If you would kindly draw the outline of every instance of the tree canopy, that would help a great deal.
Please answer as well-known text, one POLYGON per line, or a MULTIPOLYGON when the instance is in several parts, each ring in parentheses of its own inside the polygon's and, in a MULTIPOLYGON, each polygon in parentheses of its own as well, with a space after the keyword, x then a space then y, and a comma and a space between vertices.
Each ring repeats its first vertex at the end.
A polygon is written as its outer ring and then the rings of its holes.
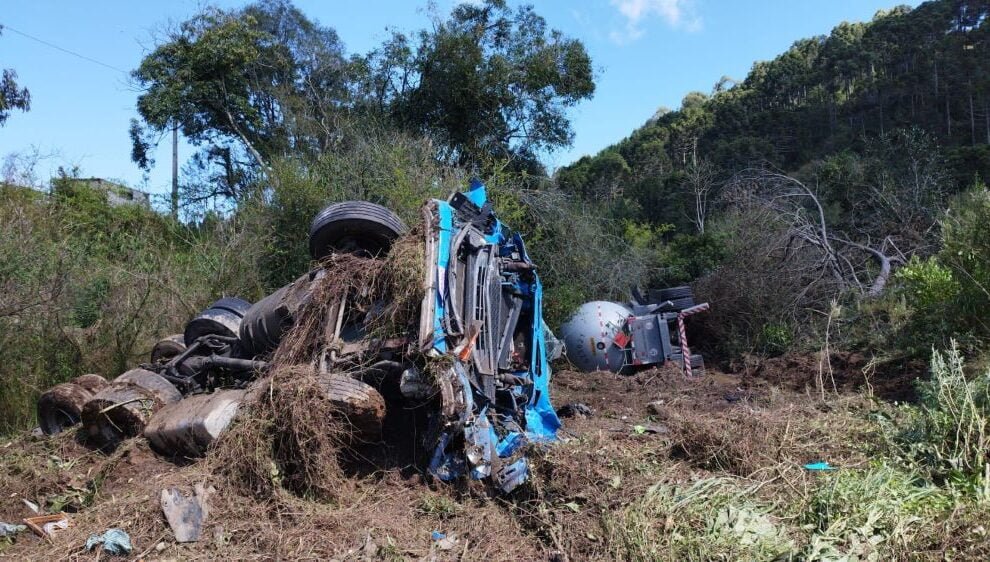
POLYGON ((574 136, 565 112, 567 108, 593 95, 594 82, 590 59, 582 43, 548 27, 546 21, 530 5, 511 10, 504 0, 490 0, 481 5, 461 4, 445 19, 435 15, 432 29, 420 31, 413 40, 402 34, 395 34, 386 44, 367 56, 368 94, 373 103, 405 127, 435 136, 445 147, 451 160, 460 164, 477 164, 485 160, 513 158, 534 163, 539 152, 569 145, 574 136))
POLYGON ((247 183, 276 159, 300 159, 334 149, 343 141, 342 120, 354 119, 381 122, 435 139, 441 160, 468 166, 489 166, 495 161, 513 160, 521 168, 538 169, 538 153, 567 145, 574 136, 565 109, 592 95, 594 88, 590 59, 580 41, 564 37, 527 5, 512 11, 503 0, 457 5, 446 18, 435 13, 432 29, 419 31, 410 38, 398 32, 368 55, 348 55, 334 30, 311 20, 286 0, 266 0, 237 10, 207 8, 171 31, 131 75, 143 91, 137 103, 141 121, 132 124, 133 159, 144 167, 153 165, 147 151, 167 129, 177 126, 188 140, 202 149, 191 164, 195 175, 205 176, 206 196, 238 197, 247 183))
MULTIPOLYGON (((692 232, 694 199, 685 188, 685 175, 702 160, 716 165, 723 179, 746 167, 757 166, 797 172, 844 153, 867 160, 878 158, 877 139, 899 142, 893 131, 917 129, 929 144, 939 144, 956 188, 970 184, 975 176, 990 177, 990 3, 985 0, 935 0, 912 9, 904 6, 877 13, 871 22, 839 24, 827 35, 798 40, 792 47, 771 61, 757 62, 743 81, 723 77, 716 83, 710 96, 696 92, 687 95, 678 111, 659 112, 626 139, 559 172, 560 186, 578 193, 600 193, 617 181, 624 186, 620 208, 633 211, 633 219, 676 225, 679 232, 692 232), (593 173, 596 168, 621 169, 627 169, 620 178, 593 173)), ((866 184, 848 195, 860 199, 866 184)))
MULTIPOLYGON (((30 108, 30 94, 27 88, 20 87, 16 81, 17 75, 13 69, 3 69, 0 78, 0 127, 6 122, 13 110, 28 111, 30 108)), ((0 35, 4 27, 0 24, 0 35)))

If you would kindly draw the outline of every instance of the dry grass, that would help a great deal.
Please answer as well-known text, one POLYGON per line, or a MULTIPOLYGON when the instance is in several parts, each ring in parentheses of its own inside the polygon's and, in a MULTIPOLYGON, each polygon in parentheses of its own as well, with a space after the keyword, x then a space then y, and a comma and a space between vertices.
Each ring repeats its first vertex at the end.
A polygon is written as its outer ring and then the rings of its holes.
POLYGON ((826 417, 821 409, 808 405, 787 404, 772 409, 764 408, 737 409, 700 415, 686 411, 674 411, 666 421, 671 430, 673 442, 672 455, 702 469, 727 473, 741 477, 758 479, 779 465, 797 466, 826 459, 833 463, 846 467, 863 465, 867 458, 867 445, 873 439, 869 426, 864 425, 862 416, 867 410, 860 410, 864 403, 847 399, 843 404, 836 400, 829 408, 833 414, 826 417))
POLYGON ((346 422, 325 397, 325 391, 317 381, 315 372, 305 365, 277 369, 257 386, 254 400, 245 405, 251 415, 240 417, 215 445, 208 459, 226 478, 229 484, 248 495, 264 499, 273 498, 282 487, 302 496, 325 501, 334 501, 351 486, 343 473, 339 461, 348 430, 346 422))
POLYGON ((327 273, 317 283, 310 302, 299 312, 297 322, 281 342, 273 357, 275 367, 313 363, 320 351, 334 344, 333 338, 338 314, 338 303, 346 298, 345 321, 362 324, 368 336, 377 341, 413 334, 419 319, 419 309, 423 295, 424 253, 421 228, 415 228, 395 242, 385 259, 374 259, 352 254, 334 254, 322 263, 327 273))

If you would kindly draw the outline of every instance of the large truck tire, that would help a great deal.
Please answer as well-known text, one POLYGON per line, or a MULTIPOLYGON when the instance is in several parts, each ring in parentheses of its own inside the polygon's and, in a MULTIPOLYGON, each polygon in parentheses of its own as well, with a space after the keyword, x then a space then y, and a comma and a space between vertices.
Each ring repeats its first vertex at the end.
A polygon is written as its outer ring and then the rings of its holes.
POLYGON ((348 201, 330 205, 321 211, 314 219, 311 225, 309 238, 310 254, 314 260, 323 260, 335 252, 351 253, 360 252, 376 257, 386 254, 393 242, 407 229, 400 218, 388 209, 380 205, 364 201, 348 201))

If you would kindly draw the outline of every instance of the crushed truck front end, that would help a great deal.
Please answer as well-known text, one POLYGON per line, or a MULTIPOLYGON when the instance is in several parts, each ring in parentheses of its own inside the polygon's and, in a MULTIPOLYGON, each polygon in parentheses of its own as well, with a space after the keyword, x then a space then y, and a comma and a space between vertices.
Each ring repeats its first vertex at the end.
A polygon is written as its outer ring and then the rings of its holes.
POLYGON ((492 210, 484 185, 475 181, 468 192, 455 194, 449 201, 432 200, 424 210, 427 266, 419 336, 419 349, 442 364, 436 376, 442 402, 428 471, 445 482, 466 474, 477 480, 488 479, 502 492, 509 492, 527 479, 528 466, 523 452, 527 443, 554 440, 560 424, 549 398, 550 369, 542 310, 542 284, 521 237, 499 221, 492 210))

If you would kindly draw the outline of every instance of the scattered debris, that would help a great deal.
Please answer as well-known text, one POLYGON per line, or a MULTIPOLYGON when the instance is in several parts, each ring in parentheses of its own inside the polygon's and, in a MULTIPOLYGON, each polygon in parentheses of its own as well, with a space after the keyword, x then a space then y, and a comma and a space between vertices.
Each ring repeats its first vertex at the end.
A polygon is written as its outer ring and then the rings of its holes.
POLYGON ((668 414, 667 410, 667 406, 663 400, 657 400, 659 401, 654 401, 647 404, 647 410, 651 415, 655 416, 659 419, 665 419, 668 414))
POLYGON ((8 537, 13 536, 27 529, 26 525, 10 524, 4 522, 0 522, 0 538, 8 537))
POLYGON ((215 491, 212 487, 207 491, 202 484, 196 484, 194 488, 194 495, 190 497, 183 495, 176 487, 161 491, 160 504, 177 542, 182 543, 199 541, 203 527, 208 515, 208 496, 215 491))
POLYGON ((669 428, 660 424, 654 424, 646 423, 648 424, 637 425, 633 426, 633 432, 638 435, 649 434, 660 434, 660 435, 669 433, 669 428))
POLYGON ((25 498, 22 498, 22 501, 25 506, 35 514, 41 514, 39 506, 35 503, 25 498))
POLYGON ((575 417, 590 417, 594 415, 593 410, 586 404, 578 402, 566 404, 557 410, 558 417, 566 418, 575 417))
POLYGON ((835 470, 838 468, 832 466, 826 461, 820 461, 818 462, 810 463, 803 466, 804 469, 811 471, 824 471, 835 470))
POLYGON ((30 517, 23 519, 24 524, 40 537, 49 540, 56 530, 68 528, 69 524, 68 517, 65 513, 57 513, 59 514, 43 515, 30 517))
POLYGON ((437 548, 444 551, 453 549, 457 544, 459 542, 456 534, 447 535, 438 531, 433 531, 431 536, 437 548))
POLYGON ((60 519, 46 523, 43 525, 42 529, 46 535, 50 537, 53 536, 56 530, 63 530, 68 528, 69 524, 69 520, 66 518, 64 519, 60 519))
POLYGON ((124 531, 118 528, 110 528, 101 535, 96 533, 91 534, 86 542, 85 550, 90 551, 98 545, 102 545, 103 552, 113 556, 124 556, 131 553, 133 549, 129 535, 124 531))

